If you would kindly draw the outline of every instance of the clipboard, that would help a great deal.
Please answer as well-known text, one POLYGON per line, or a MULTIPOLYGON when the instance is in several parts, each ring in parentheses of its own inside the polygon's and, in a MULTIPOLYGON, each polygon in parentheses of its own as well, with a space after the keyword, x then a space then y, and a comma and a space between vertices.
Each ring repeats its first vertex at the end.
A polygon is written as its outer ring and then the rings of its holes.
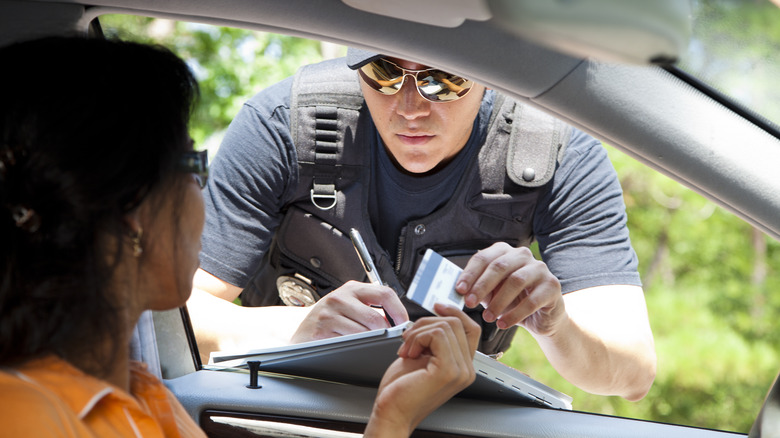
MULTIPOLYGON (((398 326, 316 341, 306 342, 283 347, 253 350, 238 353, 212 352, 209 364, 220 367, 245 368, 247 361, 254 360, 260 361, 259 370, 365 386, 378 386, 385 371, 397 357, 396 352, 403 342, 401 334, 411 324, 407 322, 398 326)), ((480 352, 476 352, 474 359, 477 380, 455 397, 539 405, 551 408, 571 410, 573 398, 553 389, 510 367, 480 352)))

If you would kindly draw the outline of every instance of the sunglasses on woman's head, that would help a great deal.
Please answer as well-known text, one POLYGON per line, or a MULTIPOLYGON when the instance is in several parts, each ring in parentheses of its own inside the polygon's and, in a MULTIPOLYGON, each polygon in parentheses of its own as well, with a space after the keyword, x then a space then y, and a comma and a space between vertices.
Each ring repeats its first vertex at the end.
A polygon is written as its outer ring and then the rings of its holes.
POLYGON ((386 59, 382 58, 360 67, 358 71, 361 77, 371 88, 384 95, 394 95, 400 90, 407 75, 414 79, 417 91, 426 100, 437 103, 442 103, 454 101, 464 97, 473 86, 474 82, 457 75, 431 68, 420 70, 405 69, 386 59))
POLYGON ((180 170, 186 173, 192 173, 195 177, 201 188, 204 188, 206 184, 208 176, 208 154, 206 150, 201 151, 192 151, 184 152, 180 158, 179 167, 180 170))

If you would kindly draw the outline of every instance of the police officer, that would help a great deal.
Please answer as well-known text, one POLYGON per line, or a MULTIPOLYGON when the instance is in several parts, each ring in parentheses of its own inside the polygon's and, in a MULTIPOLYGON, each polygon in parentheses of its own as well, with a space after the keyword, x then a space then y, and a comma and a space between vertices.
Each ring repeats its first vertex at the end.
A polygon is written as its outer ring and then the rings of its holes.
MULTIPOLYGON (((561 129, 532 110, 467 79, 415 62, 349 49, 347 59, 306 67, 304 72, 264 90, 247 102, 234 120, 213 163, 206 195, 207 217, 201 261, 189 307, 201 350, 206 351, 319 339, 389 326, 386 318, 372 306, 379 306, 397 323, 410 317, 397 295, 404 293, 425 246, 459 257, 464 268, 455 289, 483 321, 483 336, 522 326, 533 335, 556 370, 570 382, 589 392, 641 399, 654 380, 656 357, 635 255, 630 245, 620 185, 600 143, 578 130, 561 129), (392 288, 362 282, 364 275, 344 233, 351 224, 361 229, 392 288), (280 292, 296 302, 317 301, 313 306, 240 307, 229 303, 240 295, 245 303, 274 304, 280 292), (536 239, 544 262, 535 258, 527 246, 536 239), (535 138, 553 139, 552 146, 536 147, 535 138)), ((497 343, 485 338, 480 346, 499 353, 512 339, 499 333, 497 343)))

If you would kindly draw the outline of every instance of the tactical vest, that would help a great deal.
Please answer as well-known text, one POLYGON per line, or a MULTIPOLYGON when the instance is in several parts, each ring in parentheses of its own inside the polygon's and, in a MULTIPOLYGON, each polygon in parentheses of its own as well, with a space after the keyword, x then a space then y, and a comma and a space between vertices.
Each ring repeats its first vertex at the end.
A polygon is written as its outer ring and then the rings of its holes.
MULTIPOLYGON (((497 93, 484 145, 472 160, 449 201, 429 216, 407 223, 399 236, 398 253, 392 255, 378 245, 368 213, 371 154, 376 152, 370 146, 376 135, 360 90, 357 74, 346 66, 343 58, 301 68, 294 78, 291 102, 291 129, 297 153, 299 181, 294 197, 284 208, 284 217, 260 266, 241 296, 244 306, 282 305, 281 294, 289 305, 308 305, 349 280, 366 281, 366 276, 348 234, 352 227, 361 232, 383 280, 403 297, 427 248, 431 248, 463 267, 475 252, 500 240, 514 246, 528 246, 534 241, 532 221, 537 200, 543 188, 552 178, 570 135, 570 128, 554 118, 526 105, 522 105, 497 93)), ((516 328, 500 331, 494 324, 481 321, 482 306, 469 311, 470 316, 482 324, 483 336, 479 351, 490 354, 506 351, 516 328)), ((418 308, 407 306, 412 320, 422 315, 418 308)))

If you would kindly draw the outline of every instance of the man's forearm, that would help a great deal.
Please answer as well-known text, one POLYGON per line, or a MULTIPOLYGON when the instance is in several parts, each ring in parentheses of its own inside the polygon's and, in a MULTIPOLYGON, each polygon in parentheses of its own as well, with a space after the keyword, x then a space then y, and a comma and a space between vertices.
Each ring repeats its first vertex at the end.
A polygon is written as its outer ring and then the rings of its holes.
POLYGON ((632 401, 639 400, 647 394, 655 377, 656 367, 656 358, 652 334, 647 318, 647 313, 641 288, 634 286, 604 286, 570 293, 564 296, 568 317, 554 334, 547 336, 534 335, 551 364, 563 377, 583 390, 596 394, 621 396, 632 401))
POLYGON ((311 308, 277 306, 267 307, 242 307, 212 295, 204 290, 194 289, 187 305, 201 356, 205 364, 211 351, 253 349, 271 347, 289 344, 293 334, 311 308))

